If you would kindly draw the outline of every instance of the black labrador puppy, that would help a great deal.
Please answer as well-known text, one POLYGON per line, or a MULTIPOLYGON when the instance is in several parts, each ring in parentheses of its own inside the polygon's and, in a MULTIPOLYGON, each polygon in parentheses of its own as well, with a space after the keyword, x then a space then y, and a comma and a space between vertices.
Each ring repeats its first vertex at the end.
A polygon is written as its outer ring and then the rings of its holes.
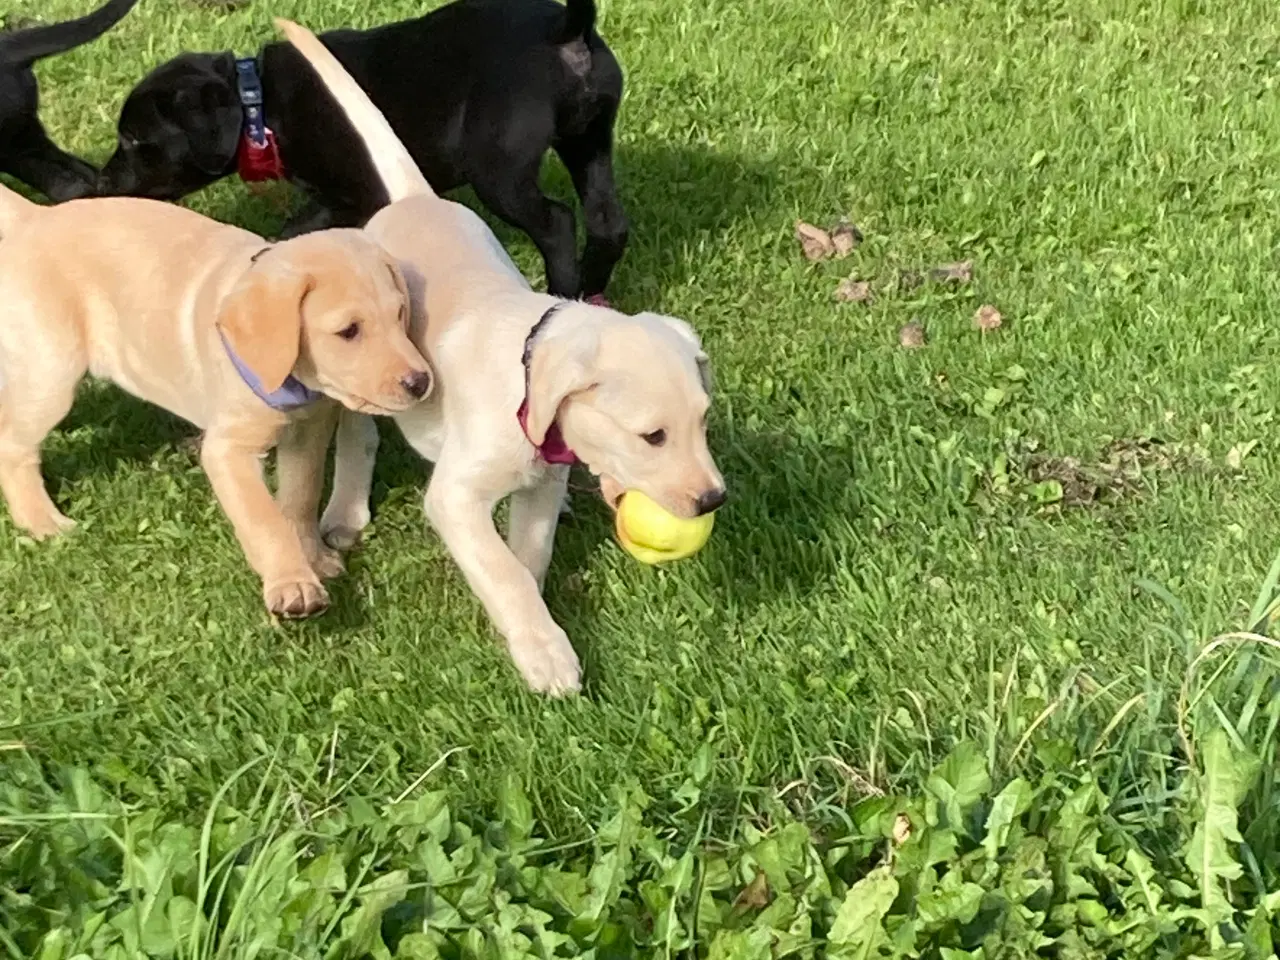
POLYGON ((38 26, 0 34, 0 171, 13 176, 43 193, 51 200, 59 202, 91 194, 95 191, 98 171, 85 162, 64 152, 49 139, 38 117, 38 85, 32 66, 41 59, 63 53, 97 38, 111 28, 129 12, 138 0, 110 0, 103 6, 82 18, 46 26, 38 26))
MULTIPOLYGON (((611 137, 624 82, 618 61, 595 30, 594 0, 457 0, 422 17, 366 31, 335 30, 319 37, 377 104, 437 192, 469 184, 491 212, 528 234, 544 258, 549 293, 566 297, 601 297, 626 244, 628 225, 614 186, 611 137), (554 148, 568 168, 584 209, 587 241, 579 262, 573 213, 541 192, 540 165, 548 148, 554 148)), ((99 192, 174 200, 238 171, 244 180, 285 178, 310 194, 311 203, 283 229, 284 237, 332 226, 360 226, 387 202, 364 145, 308 64, 289 43, 269 43, 256 60, 237 59, 232 53, 184 54, 152 71, 127 98, 118 126, 119 147, 104 168, 99 192)))

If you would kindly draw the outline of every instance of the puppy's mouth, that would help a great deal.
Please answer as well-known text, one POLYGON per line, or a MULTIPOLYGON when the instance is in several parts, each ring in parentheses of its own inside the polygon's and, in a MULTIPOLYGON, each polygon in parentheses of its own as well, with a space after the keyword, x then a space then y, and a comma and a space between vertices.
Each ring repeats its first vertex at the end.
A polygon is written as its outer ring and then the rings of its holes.
POLYGON ((392 406, 376 403, 359 395, 330 386, 321 382, 322 392, 334 399, 353 412, 372 415, 390 416, 408 409, 413 404, 408 402, 392 406))
POLYGON ((606 474, 600 474, 599 479, 601 497, 610 508, 616 512, 619 507, 622 498, 625 492, 625 488, 613 478, 606 474))

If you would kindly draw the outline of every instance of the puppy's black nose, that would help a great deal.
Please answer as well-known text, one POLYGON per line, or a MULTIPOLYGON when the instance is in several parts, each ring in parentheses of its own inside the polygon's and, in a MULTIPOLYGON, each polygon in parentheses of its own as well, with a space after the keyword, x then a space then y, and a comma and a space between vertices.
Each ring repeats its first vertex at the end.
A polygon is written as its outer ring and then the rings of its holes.
POLYGON ((696 502, 695 507, 698 516, 706 515, 720 508, 727 501, 727 490, 723 488, 708 491, 699 496, 696 502))
POLYGON ((432 384, 432 378, 430 373, 425 371, 414 371, 401 379, 400 383, 409 395, 416 399, 422 399, 429 391, 432 384))

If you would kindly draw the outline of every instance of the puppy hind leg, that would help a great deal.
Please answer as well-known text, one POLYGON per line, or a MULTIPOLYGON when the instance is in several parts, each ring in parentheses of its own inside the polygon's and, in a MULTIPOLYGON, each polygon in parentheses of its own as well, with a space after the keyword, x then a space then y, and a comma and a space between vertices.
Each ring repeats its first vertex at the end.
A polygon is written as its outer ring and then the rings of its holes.
POLYGON ((370 503, 379 437, 377 425, 372 417, 343 410, 338 423, 333 488, 320 523, 321 535, 328 545, 339 550, 348 550, 355 546, 371 518, 370 503))
POLYGON ((93 195, 97 192, 98 172, 86 162, 64 151, 49 140, 43 129, 38 123, 19 134, 5 152, 9 154, 6 172, 43 193, 53 202, 58 203, 93 195))
POLYGON ((479 168, 488 172, 472 178, 472 186, 481 202, 507 223, 526 232, 544 259, 548 292, 554 296, 577 297, 580 288, 574 215, 568 207, 547 197, 542 191, 538 181, 540 158, 513 176, 508 173, 512 167, 508 161, 497 161, 479 168))
POLYGON ((586 240, 581 263, 581 293, 584 299, 603 295, 617 264, 624 254, 629 235, 629 223, 620 201, 614 178, 611 147, 612 119, 601 117, 584 136, 565 141, 557 147, 557 151, 569 172, 583 207, 586 240))
POLYGON ((24 356, 21 364, 9 363, 0 368, 0 488, 15 524, 37 540, 54 536, 74 526, 74 522, 61 513, 49 496, 42 477, 40 448, 45 438, 69 412, 73 403, 77 384, 88 368, 82 356, 71 359, 55 347, 36 357, 24 356))

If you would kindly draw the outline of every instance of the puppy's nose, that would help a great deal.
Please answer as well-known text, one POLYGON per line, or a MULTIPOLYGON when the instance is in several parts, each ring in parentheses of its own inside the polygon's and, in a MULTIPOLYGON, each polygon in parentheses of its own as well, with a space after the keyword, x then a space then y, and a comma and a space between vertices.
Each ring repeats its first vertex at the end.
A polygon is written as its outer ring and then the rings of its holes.
POLYGON ((698 516, 706 515, 720 508, 727 501, 727 490, 722 488, 707 491, 698 497, 695 503, 695 509, 698 516))
POLYGON ((428 393, 432 384, 432 378, 430 373, 425 371, 413 371, 400 380, 400 384, 410 396, 416 399, 421 399, 428 393))

